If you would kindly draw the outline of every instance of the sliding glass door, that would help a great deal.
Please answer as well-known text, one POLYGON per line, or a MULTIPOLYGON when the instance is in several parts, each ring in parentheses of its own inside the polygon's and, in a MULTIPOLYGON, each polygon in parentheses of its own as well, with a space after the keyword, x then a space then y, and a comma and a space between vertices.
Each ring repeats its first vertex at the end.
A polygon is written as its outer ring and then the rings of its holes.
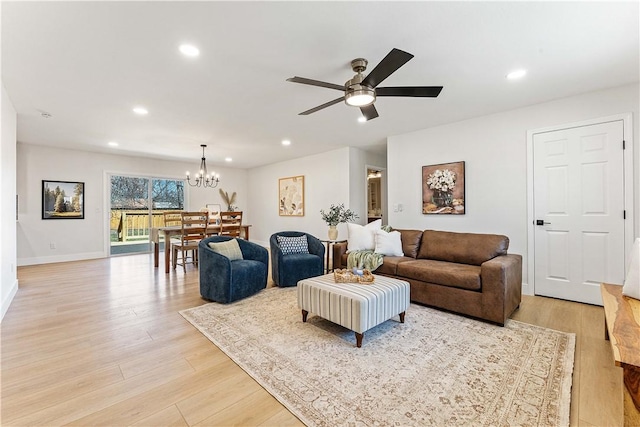
POLYGON ((150 228, 164 226, 164 211, 180 211, 184 209, 184 181, 180 180, 146 177, 110 175, 110 255, 150 252, 150 228))

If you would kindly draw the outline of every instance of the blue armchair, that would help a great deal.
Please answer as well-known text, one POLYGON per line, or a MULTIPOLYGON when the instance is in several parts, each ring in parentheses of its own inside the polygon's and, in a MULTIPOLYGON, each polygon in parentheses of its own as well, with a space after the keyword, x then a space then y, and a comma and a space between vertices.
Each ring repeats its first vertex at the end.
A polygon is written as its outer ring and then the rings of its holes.
POLYGON ((203 298, 222 303, 228 303, 248 297, 266 288, 268 272, 268 252, 266 248, 251 242, 241 239, 236 239, 239 245, 243 259, 231 260, 227 257, 216 252, 207 245, 211 242, 225 242, 234 238, 226 236, 213 236, 202 240, 199 244, 199 259, 200 293, 203 298))
POLYGON ((272 277, 276 285, 280 287, 285 287, 296 286, 298 281, 311 277, 319 276, 324 274, 324 262, 325 248, 322 242, 314 236, 303 232, 289 231, 284 231, 273 234, 270 239, 272 270, 272 277), (308 253, 292 253, 284 254, 281 246, 278 241, 277 236, 292 237, 307 236, 308 253))

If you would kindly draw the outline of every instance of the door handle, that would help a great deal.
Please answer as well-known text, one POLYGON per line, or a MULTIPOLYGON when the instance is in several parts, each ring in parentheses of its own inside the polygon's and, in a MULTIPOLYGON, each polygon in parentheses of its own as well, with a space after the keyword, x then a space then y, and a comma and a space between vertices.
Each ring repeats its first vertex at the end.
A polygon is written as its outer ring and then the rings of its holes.
POLYGON ((536 220, 535 223, 535 225, 540 226, 546 225, 550 225, 552 223, 548 222, 547 222, 543 220, 536 220))

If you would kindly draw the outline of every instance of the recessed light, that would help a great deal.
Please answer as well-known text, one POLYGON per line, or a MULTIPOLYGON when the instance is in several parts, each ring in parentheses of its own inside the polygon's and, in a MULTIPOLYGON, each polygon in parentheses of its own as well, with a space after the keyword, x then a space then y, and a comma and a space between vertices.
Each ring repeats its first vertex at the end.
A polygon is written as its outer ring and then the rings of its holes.
POLYGON ((146 115, 148 114, 148 110, 146 108, 142 107, 135 107, 134 109, 133 107, 133 112, 139 115, 146 115))
POLYGON ((525 76, 526 74, 526 70, 522 69, 521 69, 510 72, 506 76, 506 78, 512 80, 521 78, 525 76))
POLYGON ((365 123, 367 121, 366 117, 362 116, 361 115, 358 119, 358 122, 363 123, 365 123))
POLYGON ((226 157, 225 160, 227 162, 232 162, 232 158, 230 157, 226 157))
POLYGON ((287 146, 291 145, 291 141, 289 140, 283 140, 282 143, 282 145, 287 146))
POLYGON ((182 44, 179 48, 180 51, 183 55, 191 57, 195 57, 199 56, 200 52, 198 48, 192 45, 186 44, 182 44))
POLYGON ((108 145, 112 147, 117 147, 119 145, 118 142, 114 141, 110 141, 109 143, 108 141, 108 145))

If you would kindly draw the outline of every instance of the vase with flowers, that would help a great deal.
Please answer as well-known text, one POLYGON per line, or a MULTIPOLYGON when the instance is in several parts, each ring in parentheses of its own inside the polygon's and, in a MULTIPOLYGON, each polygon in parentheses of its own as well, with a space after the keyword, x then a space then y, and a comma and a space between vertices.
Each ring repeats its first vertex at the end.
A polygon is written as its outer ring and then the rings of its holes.
POLYGON ((426 183, 431 190, 433 190, 432 200, 435 205, 439 207, 448 207, 452 205, 453 199, 453 193, 456 183, 456 176, 454 172, 448 169, 444 169, 442 170, 438 169, 427 177, 426 183))
POLYGON ((322 218, 327 224, 329 227, 329 240, 337 240, 338 233, 337 226, 340 223, 346 223, 358 219, 358 215, 349 209, 345 208, 344 204, 336 205, 332 204, 327 212, 320 210, 322 218))

